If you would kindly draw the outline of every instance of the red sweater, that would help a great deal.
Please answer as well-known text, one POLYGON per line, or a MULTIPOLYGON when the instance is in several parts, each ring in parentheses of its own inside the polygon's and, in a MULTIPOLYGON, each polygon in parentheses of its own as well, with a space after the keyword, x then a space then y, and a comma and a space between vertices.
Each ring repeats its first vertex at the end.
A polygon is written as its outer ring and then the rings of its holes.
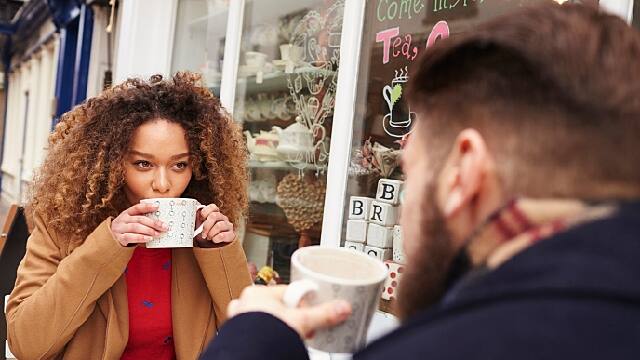
POLYGON ((129 318, 129 335, 127 345, 121 359, 126 360, 148 359, 161 360, 171 360, 176 359, 173 340, 171 306, 171 249, 149 249, 142 247, 137 247, 125 271, 127 286, 129 318))

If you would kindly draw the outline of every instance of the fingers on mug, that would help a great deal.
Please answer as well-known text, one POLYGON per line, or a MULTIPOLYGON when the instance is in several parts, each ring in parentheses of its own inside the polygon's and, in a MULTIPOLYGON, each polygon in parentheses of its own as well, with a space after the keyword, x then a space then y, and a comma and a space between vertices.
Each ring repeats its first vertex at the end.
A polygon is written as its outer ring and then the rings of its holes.
POLYGON ((302 300, 306 298, 310 300, 314 298, 319 290, 319 286, 314 282, 310 280, 306 279, 302 279, 291 282, 288 286, 283 296, 283 303, 289 308, 295 308, 299 307, 302 300))

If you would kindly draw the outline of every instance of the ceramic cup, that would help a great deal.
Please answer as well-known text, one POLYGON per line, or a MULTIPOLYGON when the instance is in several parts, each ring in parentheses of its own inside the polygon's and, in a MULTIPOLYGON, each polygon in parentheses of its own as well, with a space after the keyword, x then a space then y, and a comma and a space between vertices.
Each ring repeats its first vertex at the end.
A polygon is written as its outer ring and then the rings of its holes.
POLYGON ((259 121, 261 120, 261 116, 260 107, 258 101, 255 100, 257 99, 249 99, 246 104, 245 114, 247 120, 252 122, 259 121))
POLYGON ((259 52, 249 51, 245 53, 246 59, 246 63, 248 66, 260 68, 264 67, 266 63, 267 58, 266 54, 259 52))
POLYGON ((293 253, 291 260, 291 283, 285 292, 284 299, 285 304, 290 307, 298 307, 303 297, 309 305, 313 305, 336 299, 342 299, 348 301, 352 308, 352 314, 345 322, 333 328, 317 331, 314 337, 306 342, 310 347, 317 350, 334 353, 352 353, 365 345, 367 330, 373 315, 377 309, 383 284, 387 274, 387 267, 380 261, 363 253, 343 248, 330 248, 317 246, 301 247, 293 253))
POLYGON ((158 209, 152 213, 146 214, 146 216, 152 219, 161 221, 169 227, 168 231, 160 234, 160 236, 146 243, 146 248, 170 248, 193 247, 193 238, 202 232, 202 225, 194 231, 197 210, 206 206, 200 204, 197 200, 188 198, 152 198, 140 200, 140 203, 148 203, 157 205, 158 209))
POLYGON ((264 121, 274 119, 276 115, 274 113, 272 109, 273 98, 266 93, 262 93, 257 95, 258 106, 260 113, 260 119, 264 121))
POLYGON ((281 59, 287 61, 291 61, 296 62, 302 60, 304 52, 304 48, 300 46, 296 46, 291 44, 284 44, 280 46, 281 59))

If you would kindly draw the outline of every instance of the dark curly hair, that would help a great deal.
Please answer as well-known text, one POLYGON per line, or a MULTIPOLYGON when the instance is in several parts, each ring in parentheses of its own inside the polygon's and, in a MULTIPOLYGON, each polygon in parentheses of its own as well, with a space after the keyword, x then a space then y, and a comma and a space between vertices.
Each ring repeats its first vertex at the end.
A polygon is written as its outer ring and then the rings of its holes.
POLYGON ((191 154, 190 161, 194 174, 183 195, 196 199, 204 204, 215 203, 232 223, 238 223, 247 210, 247 195, 246 150, 239 127, 207 88, 201 86, 200 75, 182 71, 169 80, 163 80, 162 75, 154 75, 147 81, 137 78, 129 79, 65 113, 50 136, 48 153, 35 178, 27 206, 29 215, 40 215, 53 230, 70 237, 69 240, 83 241, 90 232, 107 217, 116 216, 126 208, 124 189, 124 162, 134 130, 144 123, 155 118, 161 118, 181 125, 185 130, 191 154))

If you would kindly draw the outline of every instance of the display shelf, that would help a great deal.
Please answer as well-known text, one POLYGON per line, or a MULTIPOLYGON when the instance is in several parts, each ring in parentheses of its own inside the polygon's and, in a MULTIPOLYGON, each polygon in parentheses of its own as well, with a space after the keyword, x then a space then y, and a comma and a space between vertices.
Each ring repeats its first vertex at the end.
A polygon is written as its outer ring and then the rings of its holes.
MULTIPOLYGON (((288 170, 294 170, 296 171, 301 169, 294 164, 282 161, 274 162, 262 162, 255 160, 249 160, 247 166, 253 169, 265 169, 288 170)), ((307 171, 316 171, 322 168, 316 165, 310 164, 306 164, 306 167, 302 170, 307 171)))
MULTIPOLYGON (((298 74, 324 73, 329 76, 337 76, 337 72, 321 69, 314 68, 310 66, 306 66, 304 67, 295 68, 292 74, 288 74, 280 71, 276 71, 264 74, 262 83, 257 83, 257 79, 256 75, 238 76, 236 86, 240 92, 243 90, 245 95, 250 95, 288 90, 288 84, 287 77, 293 74, 298 74)), ((209 89, 215 93, 220 93, 219 84, 211 87, 209 89)))

